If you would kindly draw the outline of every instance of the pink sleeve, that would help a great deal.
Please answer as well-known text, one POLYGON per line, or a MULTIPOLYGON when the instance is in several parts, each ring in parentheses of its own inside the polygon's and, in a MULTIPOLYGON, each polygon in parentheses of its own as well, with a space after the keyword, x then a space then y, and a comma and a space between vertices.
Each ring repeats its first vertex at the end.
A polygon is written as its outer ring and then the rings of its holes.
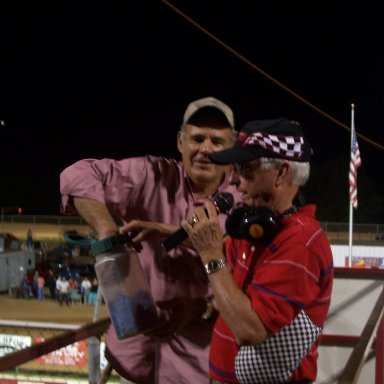
POLYGON ((98 160, 94 159, 87 159, 81 160, 64 169, 60 175, 60 190, 62 198, 62 204, 61 209, 62 213, 75 213, 71 197, 82 197, 92 199, 106 204, 113 213, 117 214, 124 215, 129 200, 134 199, 140 186, 145 179, 145 170, 146 158, 142 158, 133 158, 121 160, 105 159, 98 160))

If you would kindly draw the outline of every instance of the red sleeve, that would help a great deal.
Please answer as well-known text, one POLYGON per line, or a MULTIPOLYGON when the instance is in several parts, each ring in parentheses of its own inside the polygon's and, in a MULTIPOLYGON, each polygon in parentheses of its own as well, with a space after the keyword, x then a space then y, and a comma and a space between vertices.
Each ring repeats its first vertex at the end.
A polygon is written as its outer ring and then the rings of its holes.
POLYGON ((256 267, 252 282, 248 288, 247 292, 252 301, 252 305, 266 327, 273 333, 279 332, 281 328, 291 322, 299 311, 314 301, 319 292, 318 280, 319 270, 316 259, 312 257, 309 251, 304 244, 287 241, 283 241, 274 253, 266 249, 266 256, 256 267))

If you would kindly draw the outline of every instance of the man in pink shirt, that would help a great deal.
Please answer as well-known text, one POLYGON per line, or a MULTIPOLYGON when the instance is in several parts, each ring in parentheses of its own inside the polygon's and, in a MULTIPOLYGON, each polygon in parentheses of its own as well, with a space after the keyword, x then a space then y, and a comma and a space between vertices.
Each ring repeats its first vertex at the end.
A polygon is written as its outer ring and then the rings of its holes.
MULTIPOLYGON (((212 96, 191 102, 185 112, 181 128, 177 135, 177 145, 183 161, 151 156, 129 158, 121 160, 103 159, 84 159, 66 168, 61 174, 62 213, 78 212, 94 230, 98 239, 102 240, 118 233, 129 232, 133 241, 141 243, 140 260, 149 282, 152 294, 161 314, 165 314, 169 320, 164 326, 149 336, 140 335, 121 340, 117 338, 112 326, 108 333, 106 355, 113 368, 122 376, 137 383, 209 383, 208 358, 211 334, 214 321, 211 290, 202 264, 196 252, 185 244, 180 244, 166 253, 162 247, 162 242, 180 228, 180 222, 198 206, 202 206, 206 200, 213 200, 218 192, 231 192, 237 200, 238 192, 228 182, 230 167, 213 164, 209 159, 208 154, 232 147, 235 137, 233 111, 225 104, 212 96), (124 224, 119 229, 114 218, 122 220, 124 224)), ((219 219, 223 227, 226 216, 219 213, 219 219)))

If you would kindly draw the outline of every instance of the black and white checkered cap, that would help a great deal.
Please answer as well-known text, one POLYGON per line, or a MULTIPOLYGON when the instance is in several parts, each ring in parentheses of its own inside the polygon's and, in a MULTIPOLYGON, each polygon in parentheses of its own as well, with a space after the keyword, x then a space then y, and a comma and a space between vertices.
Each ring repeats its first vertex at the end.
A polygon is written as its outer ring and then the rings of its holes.
POLYGON ((297 122, 283 118, 278 119, 260 120, 250 121, 242 128, 233 147, 226 150, 210 154, 209 156, 212 161, 219 164, 242 163, 261 157, 274 158, 278 158, 302 162, 309 162, 312 152, 311 146, 304 136, 301 125, 297 122))
POLYGON ((246 137, 244 141, 244 146, 253 146, 258 145, 266 150, 270 151, 287 158, 295 159, 299 159, 303 154, 303 150, 304 140, 302 136, 282 136, 272 135, 262 132, 256 132, 246 137))

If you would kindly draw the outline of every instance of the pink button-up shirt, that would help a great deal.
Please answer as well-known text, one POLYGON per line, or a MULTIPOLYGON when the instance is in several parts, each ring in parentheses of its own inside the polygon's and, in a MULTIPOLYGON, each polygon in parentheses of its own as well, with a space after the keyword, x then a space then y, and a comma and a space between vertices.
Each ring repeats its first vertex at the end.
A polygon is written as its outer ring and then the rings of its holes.
MULTIPOLYGON (((69 213, 71 209, 71 196, 89 198, 106 204, 112 215, 121 218, 125 221, 136 219, 179 225, 180 221, 204 201, 195 201, 182 162, 161 157, 147 156, 118 160, 104 159, 100 160, 90 159, 81 160, 65 169, 61 174, 62 213, 69 213)), ((107 345, 115 364, 114 368, 128 378, 132 380, 145 383, 151 372, 155 372, 156 383, 209 383, 208 360, 212 323, 196 320, 185 327, 180 334, 174 335, 170 341, 159 343, 145 336, 140 335, 122 340, 117 340, 112 326, 108 332, 107 345)), ((204 269, 199 256, 189 248, 179 246, 167 253, 161 247, 161 239, 154 237, 142 243, 143 247, 139 257, 148 280, 154 300, 166 300, 178 297, 196 298, 212 296, 204 269)), ((240 197, 234 186, 228 184, 228 175, 217 191, 233 193, 236 202, 240 197)), ((226 216, 220 213, 219 219, 223 226, 226 216)))

